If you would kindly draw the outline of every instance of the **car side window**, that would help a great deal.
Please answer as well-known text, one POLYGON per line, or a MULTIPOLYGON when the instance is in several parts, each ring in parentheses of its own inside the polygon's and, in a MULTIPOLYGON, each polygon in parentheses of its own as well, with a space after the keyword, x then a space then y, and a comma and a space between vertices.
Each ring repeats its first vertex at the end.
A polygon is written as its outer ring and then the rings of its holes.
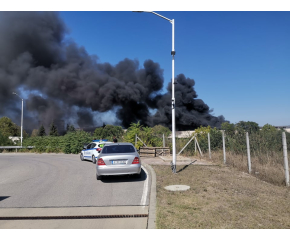
POLYGON ((90 149, 92 144, 88 144, 90 145, 87 145, 87 149, 90 149))
POLYGON ((104 147, 103 149, 103 153, 107 153, 108 151, 107 152, 108 148, 109 147, 104 147))
POLYGON ((94 148, 95 148, 96 144, 94 143, 91 144, 91 149, 94 148))

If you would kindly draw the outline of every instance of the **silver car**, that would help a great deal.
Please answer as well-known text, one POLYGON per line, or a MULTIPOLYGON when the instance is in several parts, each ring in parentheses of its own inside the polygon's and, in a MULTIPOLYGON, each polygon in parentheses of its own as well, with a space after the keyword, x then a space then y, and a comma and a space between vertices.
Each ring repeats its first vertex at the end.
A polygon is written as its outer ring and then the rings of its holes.
POLYGON ((135 177, 141 177, 141 162, 140 157, 138 153, 133 144, 129 143, 107 143, 103 148, 98 156, 97 160, 96 169, 96 176, 97 180, 101 180, 102 175, 121 175, 134 174, 135 177))

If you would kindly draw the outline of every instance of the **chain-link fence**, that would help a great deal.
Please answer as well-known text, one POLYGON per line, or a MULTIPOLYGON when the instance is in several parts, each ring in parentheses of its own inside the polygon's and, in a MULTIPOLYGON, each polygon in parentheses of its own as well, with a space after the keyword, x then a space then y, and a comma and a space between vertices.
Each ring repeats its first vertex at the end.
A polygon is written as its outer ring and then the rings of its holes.
MULTIPOLYGON (((289 170, 287 169, 288 161, 287 153, 290 149, 290 133, 281 130, 269 131, 259 131, 248 134, 249 143, 247 148, 247 132, 240 132, 228 133, 224 130, 224 143, 225 149, 223 149, 223 135, 221 130, 213 129, 208 129, 208 131, 200 132, 195 133, 204 158, 215 162, 216 163, 224 163, 229 166, 236 168, 242 171, 247 172, 265 181, 278 185, 289 185, 289 177, 287 178, 287 171, 289 175, 289 170), (285 135, 284 151, 283 152, 282 135, 285 135)), ((189 156, 200 156, 199 152, 196 149, 194 141, 192 141, 183 152, 184 155, 189 156)), ((177 152, 189 141, 189 137, 185 139, 176 139, 177 152)))

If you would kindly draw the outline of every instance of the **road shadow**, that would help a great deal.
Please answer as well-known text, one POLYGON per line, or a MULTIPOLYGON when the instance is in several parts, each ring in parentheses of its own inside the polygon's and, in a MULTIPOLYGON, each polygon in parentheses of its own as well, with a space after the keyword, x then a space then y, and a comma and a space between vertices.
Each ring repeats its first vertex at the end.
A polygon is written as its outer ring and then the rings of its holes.
POLYGON ((10 197, 11 196, 0 196, 0 201, 4 200, 10 197))
POLYGON ((81 162, 85 162, 93 164, 92 160, 89 160, 85 159, 81 162))
POLYGON ((147 175, 143 169, 141 169, 141 174, 140 178, 137 178, 133 175, 124 175, 102 176, 101 182, 102 181, 104 183, 109 183, 126 182, 136 182, 145 181, 147 179, 147 175))
POLYGON ((196 159, 195 161, 193 161, 189 164, 185 166, 181 169, 176 172, 177 173, 178 173, 184 170, 189 166, 193 164, 193 163, 197 161, 196 159))

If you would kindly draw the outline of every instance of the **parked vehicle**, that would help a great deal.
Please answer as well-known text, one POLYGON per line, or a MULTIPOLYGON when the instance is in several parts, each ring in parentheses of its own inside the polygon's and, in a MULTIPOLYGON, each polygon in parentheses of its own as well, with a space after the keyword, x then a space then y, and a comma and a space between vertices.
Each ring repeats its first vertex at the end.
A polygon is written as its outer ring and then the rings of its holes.
POLYGON ((106 143, 113 143, 106 140, 92 140, 94 141, 88 144, 84 144, 84 147, 82 151, 81 150, 80 158, 82 161, 85 160, 91 160, 94 164, 96 163, 96 159, 98 156, 103 147, 106 143))
POLYGON ((98 155, 96 167, 96 176, 97 180, 101 180, 102 176, 107 175, 126 175, 128 174, 133 175, 138 178, 141 176, 141 162, 140 157, 135 147, 130 143, 106 143, 99 155, 98 155))

